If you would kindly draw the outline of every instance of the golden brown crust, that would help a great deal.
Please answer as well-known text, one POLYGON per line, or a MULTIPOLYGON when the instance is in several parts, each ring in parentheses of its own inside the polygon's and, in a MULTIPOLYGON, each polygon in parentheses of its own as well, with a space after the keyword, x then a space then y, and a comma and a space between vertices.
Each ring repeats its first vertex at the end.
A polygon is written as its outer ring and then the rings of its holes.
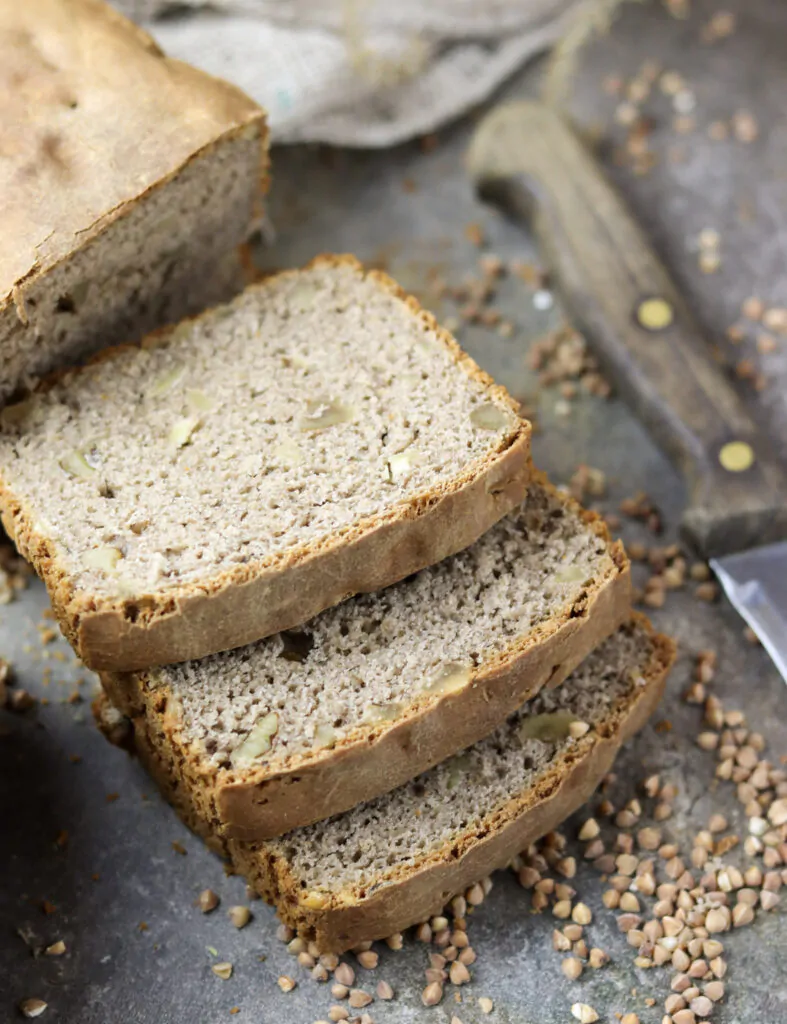
POLYGON ((0 163, 0 206, 4 242, 0 256, 0 312, 13 303, 24 323, 26 287, 86 245, 114 221, 128 214, 137 202, 178 175, 192 161, 204 155, 221 142, 247 131, 260 138, 260 184, 267 182, 267 131, 264 112, 238 88, 164 55, 146 33, 99 0, 33 0, 23 4, 4 3, 0 12, 0 114, 4 127, 6 150, 13 158, 0 163), (118 98, 122 98, 123 117, 117 118, 118 98))
MULTIPOLYGON (((198 658, 218 651, 235 648, 299 624, 356 593, 383 588, 470 545, 524 498, 530 471, 530 423, 517 418, 516 426, 495 450, 441 486, 412 497, 384 515, 371 516, 324 540, 304 545, 256 563, 240 565, 199 584, 189 584, 137 600, 103 599, 76 588, 58 560, 53 543, 36 532, 30 513, 0 478, 0 518, 19 550, 45 582, 61 628, 87 667, 102 671, 123 672, 198 658)), ((383 274, 372 270, 369 276, 405 302, 427 330, 434 330, 460 368, 516 413, 516 404, 504 389, 495 384, 417 302, 383 274)), ((355 257, 324 255, 311 262, 308 266, 348 264, 362 270, 355 257)), ((100 359, 112 359, 112 348, 100 354, 100 359)), ((251 287, 265 289, 266 281, 251 287)))
POLYGON ((95 724, 106 740, 113 745, 125 750, 129 753, 135 753, 135 748, 132 723, 101 691, 90 704, 95 724))
MULTIPOLYGON (((365 940, 383 938, 438 913, 454 893, 460 892, 479 878, 509 863, 516 853, 560 823, 587 800, 611 766, 621 745, 643 726, 659 702, 667 674, 674 657, 674 643, 667 638, 654 633, 654 654, 644 675, 647 683, 618 707, 599 730, 593 730, 574 745, 536 785, 519 794, 474 829, 429 855, 416 867, 400 867, 387 882, 370 893, 346 891, 319 910, 306 908, 300 901, 302 891, 284 859, 273 855, 268 847, 229 841, 228 850, 235 866, 267 901, 275 904, 282 920, 315 941, 323 951, 341 952, 365 940)), ((636 616, 639 623, 647 623, 643 616, 636 616)))
MULTIPOLYGON (((577 514, 609 545, 613 563, 608 573, 593 582, 563 616, 548 621, 489 660, 460 692, 417 704, 395 723, 361 726, 330 750, 317 751, 312 757, 292 756, 276 764, 240 770, 218 769, 211 765, 203 749, 186 737, 176 702, 165 687, 147 687, 147 677, 103 676, 102 681, 114 703, 135 719, 137 728, 182 786, 189 790, 197 811, 216 833, 243 840, 265 839, 343 811, 392 789, 489 733, 544 685, 560 684, 589 652, 630 617, 630 568, 620 542, 611 543, 604 521, 565 496, 565 506, 577 514)), ((558 497, 545 475, 534 471, 533 482, 558 497)))

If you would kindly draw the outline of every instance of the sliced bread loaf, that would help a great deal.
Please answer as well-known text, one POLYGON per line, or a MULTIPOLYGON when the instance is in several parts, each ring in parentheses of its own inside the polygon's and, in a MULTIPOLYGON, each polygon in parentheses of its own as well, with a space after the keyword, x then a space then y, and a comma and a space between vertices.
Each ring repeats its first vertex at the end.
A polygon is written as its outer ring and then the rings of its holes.
POLYGON ((675 650, 670 639, 654 633, 645 617, 637 616, 594 651, 559 688, 542 690, 490 736, 396 790, 335 817, 263 843, 224 842, 209 832, 182 785, 174 783, 168 768, 139 732, 136 745, 158 783, 190 826, 205 836, 214 848, 229 854, 236 868, 265 899, 276 905, 281 919, 327 951, 340 952, 363 941, 386 937, 437 914, 451 897, 491 871, 506 865, 527 845, 556 826, 588 799, 612 764, 619 747, 643 725, 657 705, 675 650))
POLYGON ((242 649, 140 675, 103 676, 106 689, 172 773, 173 783, 189 792, 199 814, 213 832, 246 839, 265 838, 332 815, 389 790, 487 734, 545 683, 558 684, 597 644, 629 617, 629 567, 619 542, 612 544, 601 521, 555 490, 537 473, 522 504, 468 549, 380 593, 359 596, 322 614, 301 628, 242 649))
POLYGON ((1 0, 0 5, 0 211, 3 243, 0 253, 0 403, 35 378, 109 344, 127 340, 233 294, 240 287, 236 251, 259 216, 267 165, 267 132, 263 111, 237 88, 163 55, 149 36, 99 0, 1 0))
POLYGON ((365 271, 353 258, 321 257, 304 270, 284 273, 250 287, 230 304, 98 358, 85 368, 68 373, 0 416, 0 508, 6 530, 46 583, 63 631, 89 668, 130 671, 231 649, 296 625, 353 594, 386 586, 469 545, 523 499, 528 478, 530 425, 518 417, 514 401, 488 378, 444 331, 385 275, 365 271))

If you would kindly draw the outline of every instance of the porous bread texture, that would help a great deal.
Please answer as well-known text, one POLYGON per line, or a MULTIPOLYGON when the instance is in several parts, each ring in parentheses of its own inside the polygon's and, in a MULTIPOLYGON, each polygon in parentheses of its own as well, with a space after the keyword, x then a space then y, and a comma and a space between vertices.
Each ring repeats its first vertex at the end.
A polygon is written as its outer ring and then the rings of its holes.
POLYGON ((229 277, 224 269, 261 214, 261 199, 267 171, 267 131, 263 111, 237 89, 163 55, 146 34, 98 0, 33 0, 23 5, 0 2, 0 124, 5 142, 0 158, 0 218, 3 224, 3 248, 0 254, 0 403, 39 377, 109 344, 125 341, 231 295, 240 285, 239 275, 229 277))
POLYGON ((314 750, 318 727, 331 728, 334 743, 365 720, 374 721, 386 712, 394 717, 425 694, 441 695, 441 680, 477 670, 508 649, 513 641, 571 609, 590 581, 600 579, 617 569, 605 537, 553 490, 531 484, 525 502, 464 551, 382 592, 359 596, 322 614, 296 631, 274 637, 247 648, 156 670, 152 686, 166 686, 182 712, 184 741, 201 743, 211 765, 227 769, 257 721, 271 712, 278 712, 278 723, 270 754, 261 758, 272 767, 314 750))
POLYGON ((231 858, 235 869, 277 910, 281 919, 328 952, 341 952, 364 941, 382 938, 438 914, 454 894, 510 861, 529 844, 556 827, 587 800, 609 770, 621 745, 643 726, 657 706, 676 650, 672 641, 654 632, 645 616, 637 614, 601 646, 561 688, 543 691, 489 738, 427 772, 409 784, 332 819, 302 828, 276 839, 254 843, 227 839, 216 833, 200 813, 188 782, 176 774, 144 731, 134 728, 134 744, 140 758, 183 820, 217 852, 231 858), (566 728, 566 714, 590 726, 579 738, 534 741, 532 731, 566 728), (556 721, 533 718, 558 713, 556 721))
POLYGON ((379 272, 365 272, 353 258, 323 257, 303 270, 277 275, 246 290, 235 300, 135 345, 113 350, 82 369, 67 374, 0 417, 0 505, 7 530, 47 583, 61 626, 87 665, 102 669, 135 669, 207 655, 300 623, 353 593, 386 585, 471 543, 524 497, 531 430, 503 389, 495 386, 417 304, 379 272))
POLYGON ((425 333, 404 304, 349 264, 320 266, 249 290, 235 301, 140 348, 128 349, 64 378, 38 397, 18 428, 3 432, 3 467, 9 486, 31 504, 51 539, 62 547, 61 557, 76 586, 105 597, 164 592, 342 530, 356 519, 380 514, 394 502, 454 476, 457 466, 482 458, 512 430, 517 420, 504 405, 492 405, 493 430, 473 420, 488 402, 487 389, 461 371, 435 335, 425 333), (91 563, 90 556, 105 545, 117 548, 120 559, 112 572, 91 563))
POLYGON ((459 832, 476 828, 516 793, 532 786, 545 767, 578 742, 567 734, 555 740, 519 736, 524 722, 530 725, 536 716, 567 712, 577 721, 596 727, 629 694, 645 684, 643 669, 653 657, 653 643, 644 631, 620 630, 587 657, 561 686, 540 692, 487 738, 386 795, 271 842, 268 850, 286 859, 290 871, 302 889, 337 894, 349 889, 356 892, 381 884, 395 867, 397 874, 455 840, 459 832))
POLYGON ((600 646, 560 688, 541 692, 490 737, 402 787, 342 815, 261 844, 228 843, 235 866, 266 899, 276 904, 281 919, 316 941, 322 950, 342 951, 364 940, 381 938, 437 913, 451 896, 494 869, 505 866, 517 852, 561 822, 588 798, 610 767, 621 744, 644 724, 659 700, 674 653, 673 642, 653 632, 646 618, 639 616, 600 646), (565 731, 567 718, 591 727, 578 738, 534 739, 531 732, 553 727, 565 731), (534 719, 557 714, 556 720, 534 719))
POLYGON ((629 616, 629 566, 619 544, 611 544, 602 523, 536 474, 522 506, 499 522, 469 548, 384 591, 355 598, 324 613, 299 629, 245 648, 131 677, 103 676, 104 686, 189 791, 211 830, 244 839, 265 838, 341 811, 391 788, 487 733, 546 682, 559 683, 595 645, 629 616))

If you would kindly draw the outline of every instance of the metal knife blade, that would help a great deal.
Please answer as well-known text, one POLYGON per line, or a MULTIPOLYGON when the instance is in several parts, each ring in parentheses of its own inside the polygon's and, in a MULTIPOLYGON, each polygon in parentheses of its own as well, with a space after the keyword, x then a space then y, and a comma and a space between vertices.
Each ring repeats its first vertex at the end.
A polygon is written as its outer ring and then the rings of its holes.
POLYGON ((711 560, 710 564, 734 607, 758 636, 782 675, 787 682, 787 543, 783 542, 752 549, 746 552, 711 560))
POLYGON ((701 555, 709 559, 736 607, 757 633, 787 682, 785 655, 787 611, 787 495, 787 474, 735 391, 718 366, 694 318, 663 264, 595 161, 559 113, 535 102, 521 101, 497 107, 480 122, 467 155, 468 170, 481 195, 503 206, 511 215, 531 221, 562 296, 575 323, 583 331, 610 378, 684 474, 691 496, 681 524, 685 535, 701 555))

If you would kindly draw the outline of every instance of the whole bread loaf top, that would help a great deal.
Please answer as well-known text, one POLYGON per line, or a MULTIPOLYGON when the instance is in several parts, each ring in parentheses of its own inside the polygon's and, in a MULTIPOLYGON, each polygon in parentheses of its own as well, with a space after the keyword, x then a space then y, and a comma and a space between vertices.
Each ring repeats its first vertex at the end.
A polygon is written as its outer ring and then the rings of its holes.
POLYGON ((178 170, 189 158, 230 131, 248 129, 260 135, 264 116, 260 108, 237 88, 164 55, 148 35, 100 0, 0 0, 0 219, 3 241, 0 251, 0 311, 8 301, 18 301, 13 289, 30 277, 41 274, 91 238, 147 190, 178 170))

